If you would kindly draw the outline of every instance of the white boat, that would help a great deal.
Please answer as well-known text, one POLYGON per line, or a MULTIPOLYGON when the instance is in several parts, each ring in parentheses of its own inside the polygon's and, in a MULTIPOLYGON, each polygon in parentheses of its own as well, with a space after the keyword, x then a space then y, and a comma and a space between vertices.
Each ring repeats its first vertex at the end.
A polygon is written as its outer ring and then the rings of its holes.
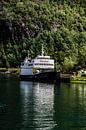
POLYGON ((51 56, 45 56, 44 53, 43 44, 42 46, 42 51, 41 55, 38 55, 35 59, 31 59, 29 56, 25 58, 25 59, 21 64, 20 74, 20 78, 24 80, 32 80, 41 81, 39 80, 44 81, 52 81, 56 80, 57 76, 57 73, 54 69, 54 60, 49 57, 51 56))

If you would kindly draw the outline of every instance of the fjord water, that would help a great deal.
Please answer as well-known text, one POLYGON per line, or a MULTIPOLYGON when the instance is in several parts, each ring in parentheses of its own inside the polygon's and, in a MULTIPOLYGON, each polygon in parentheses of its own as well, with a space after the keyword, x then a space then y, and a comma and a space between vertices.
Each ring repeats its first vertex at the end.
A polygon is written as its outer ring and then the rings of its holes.
POLYGON ((86 84, 71 84, 67 83, 53 84, 39 83, 35 82, 21 81, 18 78, 14 77, 0 77, 0 130, 86 130, 86 84))

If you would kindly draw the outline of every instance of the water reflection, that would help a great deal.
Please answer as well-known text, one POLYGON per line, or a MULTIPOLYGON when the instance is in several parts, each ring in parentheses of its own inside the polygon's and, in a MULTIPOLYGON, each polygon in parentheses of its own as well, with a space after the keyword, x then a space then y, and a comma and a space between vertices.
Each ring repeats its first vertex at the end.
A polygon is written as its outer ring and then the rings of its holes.
POLYGON ((42 84, 43 83, 39 84, 39 83, 35 85, 34 88, 34 100, 35 98, 34 103, 34 110, 36 114, 35 113, 34 119, 37 126, 37 130, 38 130, 38 127, 42 129, 44 128, 46 130, 51 129, 55 126, 55 122, 53 120, 54 107, 53 109, 54 101, 54 85, 42 84))
POLYGON ((17 79, 13 77, 14 78, 3 78, 2 76, 2 80, 0 77, 0 103, 1 107, 2 107, 6 106, 3 112, 1 108, 0 115, 0 130, 86 130, 86 84, 67 84, 62 83, 58 85, 50 84, 36 83, 20 81, 17 79))
POLYGON ((78 93, 78 97, 81 98, 86 98, 86 84, 77 84, 79 85, 75 84, 71 84, 71 86, 73 90, 74 91, 78 93))
POLYGON ((24 120, 23 123, 24 127, 29 127, 30 129, 33 128, 37 130, 42 129, 46 130, 50 130, 50 129, 54 128, 55 124, 54 120, 53 119, 54 108, 53 110, 54 102, 54 85, 53 85, 38 83, 24 82, 22 81, 20 85, 21 91, 22 101, 23 109, 22 107, 23 119, 24 120))
POLYGON ((33 117, 34 119, 33 115, 34 111, 33 110, 33 83, 31 82, 27 82, 21 81, 20 84, 20 92, 22 104, 22 110, 21 111, 23 119, 22 122, 22 126, 25 128, 29 128, 27 127, 32 128, 33 128, 34 124, 33 126, 33 117))
POLYGON ((61 83, 59 88, 57 87, 55 87, 54 96, 55 96, 54 99, 54 108, 55 110, 54 119, 58 125, 56 126, 55 130, 60 129, 58 130, 62 130, 64 127, 64 130, 81 130, 86 129, 86 85, 80 84, 65 84, 61 83))
POLYGON ((6 107, 3 106, 4 111, 3 112, 1 107, 0 109, 0 130, 19 130, 21 128, 21 124, 20 126, 22 120, 21 109, 21 103, 20 94, 19 81, 13 77, 12 78, 8 78, 4 77, 5 78, 0 78, 0 104, 1 102, 4 106, 5 103, 6 107))

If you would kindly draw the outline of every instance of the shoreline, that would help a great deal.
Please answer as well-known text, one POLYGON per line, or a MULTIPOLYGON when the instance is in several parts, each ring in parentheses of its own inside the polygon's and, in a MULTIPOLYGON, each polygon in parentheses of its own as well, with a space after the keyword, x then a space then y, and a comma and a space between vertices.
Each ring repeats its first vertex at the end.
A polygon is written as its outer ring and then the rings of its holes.
POLYGON ((15 75, 19 75, 20 69, 21 68, 0 68, 0 75, 6 75, 10 74, 15 75))
MULTIPOLYGON (((60 75, 59 82, 63 82, 72 83, 86 83, 86 76, 82 76, 78 75, 77 76, 69 74, 64 74, 60 73, 60 75)), ((20 70, 20 68, 0 68, 0 75, 6 75, 6 76, 10 75, 11 76, 12 75, 19 76, 20 70)))

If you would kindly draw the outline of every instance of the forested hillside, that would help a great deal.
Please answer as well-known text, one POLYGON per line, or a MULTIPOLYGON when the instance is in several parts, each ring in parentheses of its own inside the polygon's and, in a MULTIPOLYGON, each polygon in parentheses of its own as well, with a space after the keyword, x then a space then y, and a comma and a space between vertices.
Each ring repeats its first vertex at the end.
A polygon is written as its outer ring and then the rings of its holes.
POLYGON ((77 66, 76 68, 85 66, 86 62, 86 0, 33 0, 3 0, 1 1, 0 2, 0 67, 17 67, 27 54, 29 51, 29 53, 32 57, 33 58, 37 55, 41 53, 41 46, 43 43, 45 50, 45 55, 47 54, 56 60, 55 61, 56 69, 61 68, 59 69, 67 70, 67 71, 77 66))

